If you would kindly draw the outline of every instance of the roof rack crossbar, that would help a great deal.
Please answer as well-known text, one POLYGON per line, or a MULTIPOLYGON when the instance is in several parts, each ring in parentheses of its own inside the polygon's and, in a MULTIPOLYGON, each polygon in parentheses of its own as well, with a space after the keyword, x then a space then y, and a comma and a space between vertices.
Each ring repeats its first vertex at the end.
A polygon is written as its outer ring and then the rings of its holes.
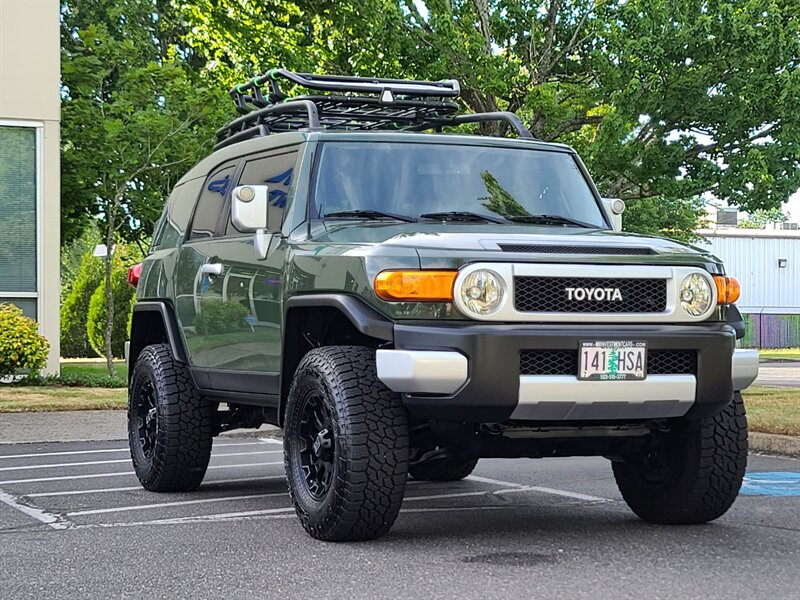
POLYGON ((408 129, 415 131, 423 131, 429 129, 440 129, 443 127, 452 126, 469 123, 474 123, 498 121, 507 122, 516 132, 520 138, 529 139, 536 139, 519 118, 516 114, 506 111, 498 111, 483 113, 467 114, 437 119, 433 119, 429 122, 414 126, 408 129))

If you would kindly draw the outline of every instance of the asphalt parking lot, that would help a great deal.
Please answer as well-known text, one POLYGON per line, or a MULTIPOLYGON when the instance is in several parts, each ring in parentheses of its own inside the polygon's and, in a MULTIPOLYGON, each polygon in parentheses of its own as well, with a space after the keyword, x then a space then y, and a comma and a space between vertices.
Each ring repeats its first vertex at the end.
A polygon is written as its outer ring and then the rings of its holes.
POLYGON ((218 439, 204 484, 197 492, 186 494, 153 494, 138 488, 123 441, 0 445, 0 594, 4 598, 102 597, 243 598, 681 598, 800 597, 800 461, 751 456, 746 491, 726 516, 707 526, 665 528, 638 521, 619 498, 607 460, 599 458, 500 461, 483 459, 471 479, 447 484, 409 482, 402 512, 392 532, 380 541, 356 544, 326 544, 309 538, 300 527, 289 505, 278 440, 218 439))

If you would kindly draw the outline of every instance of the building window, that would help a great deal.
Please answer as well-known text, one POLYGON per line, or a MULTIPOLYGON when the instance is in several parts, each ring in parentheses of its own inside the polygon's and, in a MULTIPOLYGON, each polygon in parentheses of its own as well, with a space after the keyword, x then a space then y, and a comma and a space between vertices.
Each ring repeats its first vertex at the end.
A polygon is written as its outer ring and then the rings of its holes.
POLYGON ((0 275, 0 303, 9 302, 17 305, 30 317, 36 318, 37 308, 37 151, 37 128, 0 125, 0 275))

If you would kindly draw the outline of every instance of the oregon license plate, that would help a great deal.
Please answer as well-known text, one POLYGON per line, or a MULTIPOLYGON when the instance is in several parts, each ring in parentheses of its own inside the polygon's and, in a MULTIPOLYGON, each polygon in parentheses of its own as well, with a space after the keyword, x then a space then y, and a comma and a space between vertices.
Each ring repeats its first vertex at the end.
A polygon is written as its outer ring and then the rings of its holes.
POLYGON ((643 380, 646 376, 646 341, 582 341, 579 354, 580 360, 578 378, 584 380, 643 380))

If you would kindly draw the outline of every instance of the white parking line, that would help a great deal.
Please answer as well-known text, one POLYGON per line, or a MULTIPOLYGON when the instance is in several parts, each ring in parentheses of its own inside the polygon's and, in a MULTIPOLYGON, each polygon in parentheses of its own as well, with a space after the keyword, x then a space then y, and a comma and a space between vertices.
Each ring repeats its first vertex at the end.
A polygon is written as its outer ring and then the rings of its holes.
MULTIPOLYGON (((130 452, 129 447, 125 447, 109 449, 101 449, 70 451, 34 453, 11 455, 0 455, 0 460, 5 459, 33 458, 59 456, 87 454, 109 453, 130 452)), ((213 449, 225 447, 234 447, 254 445, 262 445, 266 442, 260 441, 254 442, 213 444, 213 449)))
POLYGON ((26 504, 20 497, 6 492, 0 491, 0 502, 1 502, 49 526, 54 529, 67 529, 71 527, 72 523, 60 516, 26 504))
MULTIPOLYGON (((119 459, 99 461, 92 461, 31 465, 21 465, 10 467, 0 467, 0 471, 30 470, 34 469, 57 468, 65 468, 108 464, 131 463, 131 458, 119 459)), ((270 454, 280 453, 283 451, 257 451, 255 452, 227 453, 221 454, 213 454, 212 458, 228 457, 235 456, 244 456, 270 454)))
POLYGON ((130 457, 125 459, 119 459, 100 461, 93 461, 69 463, 46 464, 42 465, 25 465, 9 467, 0 467, 0 471, 30 470, 34 469, 51 468, 58 468, 84 466, 126 463, 130 463, 130 457))
POLYGON ((484 490, 485 491, 479 491, 455 493, 450 494, 432 495, 425 496, 405 497, 403 501, 415 501, 428 500, 452 498, 488 495, 493 492, 484 490))
POLYGON ((190 524, 204 522, 214 522, 245 519, 251 517, 259 517, 286 518, 294 516, 295 509, 291 507, 286 508, 266 509, 254 511, 248 511, 218 514, 171 518, 147 521, 104 523, 76 525, 74 529, 101 528, 130 527, 134 526, 157 525, 190 524))
POLYGON ((66 513, 68 517, 92 515, 125 512, 158 508, 168 508, 178 506, 193 505, 260 498, 284 496, 288 496, 288 492, 280 492, 278 493, 255 494, 236 496, 208 498, 182 501, 158 503, 142 505, 136 505, 77 511, 66 513))
MULTIPOLYGON (((26 498, 80 495, 132 491, 147 491, 140 485, 134 486, 111 488, 103 488, 84 490, 75 490, 25 494, 26 498)), ((203 487, 220 484, 225 484, 241 482, 252 482, 270 480, 285 480, 285 475, 277 475, 275 476, 241 478, 217 480, 208 481, 204 482, 203 487)))
POLYGON ((605 498, 540 486, 532 486, 498 480, 474 475, 471 475, 466 478, 473 481, 513 488, 515 489, 501 490, 494 492, 496 494, 512 493, 518 491, 533 491, 548 494, 562 496, 585 501, 602 502, 614 501, 609 498, 605 498))
MULTIPOLYGON (((0 485, 9 485, 25 483, 31 483, 74 480, 135 475, 134 471, 106 473, 51 477, 23 479, 0 481, 0 485)), ((208 467, 209 470, 214 469, 224 469, 283 465, 282 461, 277 462, 259 463, 253 463, 226 465, 213 465, 208 467)))

